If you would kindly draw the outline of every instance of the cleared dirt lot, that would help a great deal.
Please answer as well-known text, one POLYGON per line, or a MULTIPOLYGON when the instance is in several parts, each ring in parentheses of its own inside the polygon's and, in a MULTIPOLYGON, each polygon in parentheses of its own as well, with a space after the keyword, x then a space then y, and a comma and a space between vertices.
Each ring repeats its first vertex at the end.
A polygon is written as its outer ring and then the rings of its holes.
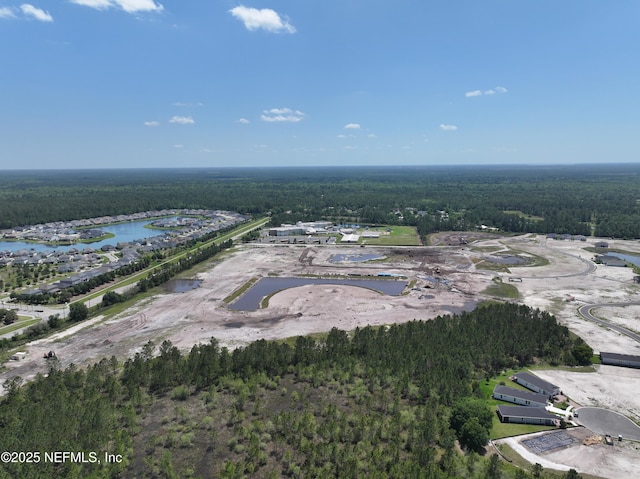
POLYGON ((495 441, 496 445, 506 444, 531 463, 538 463, 545 469, 566 471, 572 468, 581 473, 587 473, 607 478, 636 477, 638 460, 640 453, 640 444, 628 441, 619 442, 615 441, 612 447, 605 444, 601 437, 584 428, 567 429, 567 433, 575 440, 571 446, 550 450, 536 456, 524 443, 529 439, 540 435, 540 433, 495 441))
MULTIPOLYGON (((45 352, 55 350, 64 367, 70 363, 83 364, 113 355, 122 358, 132 355, 151 339, 157 344, 167 339, 183 350, 214 337, 227 347, 236 347, 261 338, 274 339, 327 331, 333 327, 349 330, 359 326, 397 323, 417 319, 427 319, 472 308, 487 296, 482 292, 498 278, 517 288, 522 302, 551 312, 564 324, 582 337, 596 350, 640 355, 640 343, 583 319, 576 311, 579 306, 587 303, 630 302, 638 300, 639 285, 634 283, 632 269, 595 265, 591 260, 593 254, 583 249, 593 245, 593 239, 583 242, 551 240, 534 235, 505 238, 490 234, 456 234, 433 238, 432 243, 446 246, 422 247, 385 247, 266 245, 242 245, 227 253, 197 277, 203 281, 198 289, 182 293, 160 294, 109 320, 98 318, 67 332, 33 343, 26 348, 32 357, 27 361, 9 363, 0 380, 17 375, 27 378, 46 371, 45 352), (410 285, 401 296, 390 296, 356 287, 328 285, 304 286, 279 292, 270 297, 268 307, 255 311, 232 311, 223 300, 252 279, 269 276, 318 275, 374 275, 379 273, 403 275, 410 285), (385 258, 362 263, 330 262, 334 254, 356 254, 377 253, 385 258), (499 259, 518 257, 519 264, 483 269, 500 255, 499 259), (522 282, 509 282, 516 277, 522 282)), ((640 418, 640 371, 601 366, 595 374, 558 371, 536 372, 542 377, 560 385, 565 394, 580 405, 599 405, 640 418)), ((576 455, 576 469, 606 477, 618 477, 624 469, 602 465, 618 456, 608 454, 598 465, 588 466, 593 459, 591 445, 565 449, 576 455)), ((597 316, 638 332, 640 306, 598 308, 593 313, 597 316)), ((640 242, 609 241, 611 247, 640 253, 640 242)), ((625 444, 615 450, 626 451, 637 461, 638 450, 625 444)))
POLYGON ((98 318, 75 328, 72 335, 69 331, 29 344, 31 360, 7 365, 12 373, 28 378, 47 366, 41 358, 46 351, 55 350, 63 365, 80 364, 107 356, 125 357, 135 353, 150 339, 157 344, 167 339, 177 346, 186 349, 199 342, 206 342, 212 337, 231 348, 262 338, 273 339, 327 331, 335 326, 347 330, 370 324, 388 324, 417 319, 427 319, 474 308, 478 300, 485 298, 481 293, 491 282, 492 273, 470 272, 472 264, 466 256, 454 250, 423 252, 415 248, 375 248, 387 259, 364 263, 331 263, 333 254, 355 253, 353 247, 316 247, 268 245, 246 245, 229 252, 198 277, 202 282, 199 288, 183 293, 167 293, 139 303, 119 316, 105 321, 98 318), (268 307, 255 311, 233 311, 223 300, 250 280, 271 275, 283 276, 296 275, 336 276, 377 274, 381 273, 403 274, 412 285, 402 296, 390 296, 358 287, 329 285, 305 286, 279 292, 270 298, 268 307), (441 268, 441 274, 434 273, 435 268, 441 268), (435 282, 436 277, 449 283, 435 282))

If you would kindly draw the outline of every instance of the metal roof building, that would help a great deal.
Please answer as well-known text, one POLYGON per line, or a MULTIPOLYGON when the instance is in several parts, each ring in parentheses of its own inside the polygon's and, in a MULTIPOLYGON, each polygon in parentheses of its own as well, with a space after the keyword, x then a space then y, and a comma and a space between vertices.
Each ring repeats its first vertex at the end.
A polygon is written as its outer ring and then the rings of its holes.
POLYGON ((622 354, 606 352, 600 352, 601 363, 607 365, 612 365, 628 367, 635 368, 640 368, 640 356, 622 354))

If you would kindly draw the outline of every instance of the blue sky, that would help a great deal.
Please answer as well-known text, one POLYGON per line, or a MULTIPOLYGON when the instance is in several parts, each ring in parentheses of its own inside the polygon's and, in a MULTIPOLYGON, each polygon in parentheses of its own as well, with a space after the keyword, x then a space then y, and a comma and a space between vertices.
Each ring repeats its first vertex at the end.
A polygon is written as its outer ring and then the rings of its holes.
POLYGON ((605 2, 600 0, 472 0, 466 1, 384 0, 45 0, 0 0, 0 168, 163 167, 443 164, 528 164, 640 162, 640 1, 605 2))

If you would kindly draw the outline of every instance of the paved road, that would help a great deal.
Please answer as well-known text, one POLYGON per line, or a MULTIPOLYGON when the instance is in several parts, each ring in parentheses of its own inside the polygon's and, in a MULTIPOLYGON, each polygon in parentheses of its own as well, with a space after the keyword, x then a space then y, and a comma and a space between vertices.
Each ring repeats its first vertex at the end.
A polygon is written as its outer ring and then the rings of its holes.
POLYGON ((623 439, 630 439, 640 441, 640 427, 623 415, 614 411, 593 407, 584 407, 577 410, 579 416, 575 420, 588 429, 599 434, 609 434, 617 442, 618 435, 622 435, 623 439))
POLYGON ((640 305, 640 302, 622 302, 620 303, 610 303, 588 304, 580 307, 578 311, 584 318, 589 320, 627 336, 640 343, 640 335, 621 326, 594 317, 590 312, 594 309, 604 307, 622 307, 630 305, 640 305))

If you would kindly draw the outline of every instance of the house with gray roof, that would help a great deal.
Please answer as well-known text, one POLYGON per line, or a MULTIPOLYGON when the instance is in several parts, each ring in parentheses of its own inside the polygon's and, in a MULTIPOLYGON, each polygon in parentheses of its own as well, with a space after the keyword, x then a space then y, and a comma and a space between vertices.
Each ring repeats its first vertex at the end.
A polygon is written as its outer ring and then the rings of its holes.
POLYGON ((542 379, 528 372, 520 372, 511 376, 510 379, 528 389, 537 393, 543 394, 550 398, 561 394, 560 387, 542 379))
POLYGON ((546 407, 549 398, 546 395, 524 390, 512 388, 501 385, 496 385, 494 389, 492 397, 496 399, 528 407, 546 407))
POLYGON ((501 422, 506 423, 533 424, 537 425, 560 426, 559 418, 549 413, 543 408, 519 406, 501 406, 496 409, 501 422))

